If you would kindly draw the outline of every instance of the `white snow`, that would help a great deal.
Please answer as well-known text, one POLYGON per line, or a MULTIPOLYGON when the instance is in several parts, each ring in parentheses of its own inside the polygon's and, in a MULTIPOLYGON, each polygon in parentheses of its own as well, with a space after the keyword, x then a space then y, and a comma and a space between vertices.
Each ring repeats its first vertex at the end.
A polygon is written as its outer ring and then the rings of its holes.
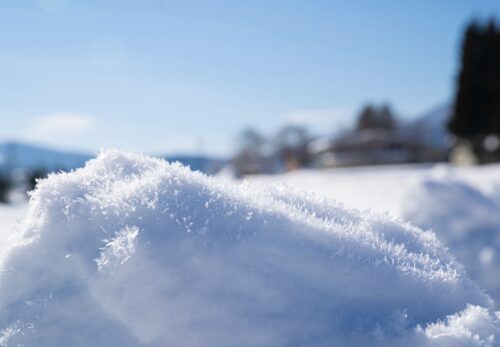
POLYGON ((417 186, 410 190, 402 204, 402 213, 403 217, 424 228, 435 230, 441 240, 449 247, 451 251, 466 267, 468 274, 480 284, 495 300, 498 306, 500 302, 500 208, 496 201, 496 194, 484 192, 460 179, 447 177, 422 180, 417 186))
POLYGON ((372 210, 401 218, 425 229, 432 229, 443 242, 465 267, 469 275, 500 304, 500 165, 490 165, 478 167, 456 167, 444 164, 437 165, 415 165, 368 167, 325 170, 303 170, 276 176, 257 176, 250 179, 272 183, 284 182, 292 186, 336 199, 361 210, 372 210))
POLYGON ((239 185, 194 173, 186 168, 156 159, 111 150, 103 152, 82 169, 50 176, 41 182, 32 197, 26 217, 18 227, 2 257, 0 281, 0 345, 11 346, 328 346, 492 346, 500 337, 492 301, 466 276, 463 268, 430 231, 426 232, 387 216, 352 210, 326 198, 298 191, 286 186, 250 182, 239 185))

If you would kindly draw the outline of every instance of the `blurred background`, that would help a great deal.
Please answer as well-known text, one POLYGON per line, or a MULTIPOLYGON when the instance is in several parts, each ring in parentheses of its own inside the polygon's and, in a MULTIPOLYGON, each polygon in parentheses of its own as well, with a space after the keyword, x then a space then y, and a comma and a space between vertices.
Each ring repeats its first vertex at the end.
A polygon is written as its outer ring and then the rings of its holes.
POLYGON ((153 0, 143 1, 24 0, 0 2, 1 43, 0 68, 0 115, 0 169, 3 180, 32 182, 34 177, 55 170, 69 170, 80 166, 101 148, 114 147, 178 160, 211 175, 224 167, 237 176, 261 173, 277 173, 304 167, 318 168, 360 165, 452 161, 468 164, 498 160, 500 124, 500 21, 500 3, 496 1, 321 1, 197 1, 153 0))
POLYGON ((208 174, 220 172, 238 177, 254 174, 275 174, 303 168, 328 168, 382 164, 449 162, 468 165, 498 161, 500 155, 500 2, 496 1, 322 1, 198 1, 152 0, 144 1, 25 0, 1 2, 0 109, 0 200, 7 201, 11 186, 33 188, 34 179, 49 172, 77 168, 103 148, 112 147, 178 160, 208 174))
POLYGON ((500 0, 395 1, 257 0, 252 1, 130 0, 5 0, 0 2, 0 235, 8 235, 27 207, 28 194, 39 179, 54 171, 68 171, 82 166, 102 149, 111 147, 165 158, 233 183, 242 179, 287 184, 284 189, 308 190, 358 209, 386 213, 426 229, 432 229, 471 275, 496 301, 500 302, 500 233, 500 126, 500 0))

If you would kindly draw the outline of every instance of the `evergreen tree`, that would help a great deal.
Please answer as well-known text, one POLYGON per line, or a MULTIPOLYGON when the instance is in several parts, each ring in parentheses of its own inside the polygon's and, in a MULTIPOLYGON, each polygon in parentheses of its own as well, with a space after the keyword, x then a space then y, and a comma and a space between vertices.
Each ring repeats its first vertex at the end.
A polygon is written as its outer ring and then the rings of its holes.
POLYGON ((374 129, 393 130, 395 127, 395 122, 394 117, 390 109, 386 104, 381 107, 377 107, 370 105, 366 105, 360 113, 358 117, 357 126, 356 125, 357 130, 374 129))
POLYGON ((480 157, 484 150, 483 141, 489 135, 500 135, 500 31, 492 20, 487 26, 474 22, 469 25, 464 36, 461 54, 461 69, 459 75, 453 114, 449 124, 450 131, 459 138, 467 140, 472 143, 475 151, 480 157))
POLYGON ((373 106, 369 105, 366 105, 361 112, 358 117, 357 129, 360 130, 376 128, 377 126, 377 114, 376 110, 373 106))

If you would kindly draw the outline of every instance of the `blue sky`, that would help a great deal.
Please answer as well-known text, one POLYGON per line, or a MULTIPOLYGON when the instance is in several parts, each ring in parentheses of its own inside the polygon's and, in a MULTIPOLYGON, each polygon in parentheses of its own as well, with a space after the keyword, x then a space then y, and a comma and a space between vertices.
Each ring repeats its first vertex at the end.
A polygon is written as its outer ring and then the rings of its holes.
POLYGON ((500 0, 389 1, 253 0, 202 1, 138 0, 6 0, 0 2, 0 111, 2 121, 0 140, 21 140, 63 148, 93 151, 103 147, 114 147, 141 152, 229 154, 234 147, 236 134, 244 127, 253 126, 268 133, 289 122, 310 124, 313 130, 332 132, 350 125, 357 110, 366 102, 388 102, 403 117, 415 117, 429 109, 452 100, 462 29, 471 18, 500 18, 500 0))

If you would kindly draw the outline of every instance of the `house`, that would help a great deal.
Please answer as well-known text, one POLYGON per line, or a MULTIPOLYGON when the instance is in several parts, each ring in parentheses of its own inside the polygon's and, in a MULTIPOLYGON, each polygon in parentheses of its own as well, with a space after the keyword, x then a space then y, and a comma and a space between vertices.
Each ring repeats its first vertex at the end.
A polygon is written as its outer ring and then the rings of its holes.
POLYGON ((414 121, 397 124, 390 128, 374 127, 358 128, 341 134, 333 138, 323 138, 317 139, 310 143, 308 148, 313 158, 314 165, 318 167, 332 167, 347 166, 393 164, 433 162, 447 161, 450 149, 449 135, 446 129, 446 124, 451 108, 446 106, 435 109, 414 121))

